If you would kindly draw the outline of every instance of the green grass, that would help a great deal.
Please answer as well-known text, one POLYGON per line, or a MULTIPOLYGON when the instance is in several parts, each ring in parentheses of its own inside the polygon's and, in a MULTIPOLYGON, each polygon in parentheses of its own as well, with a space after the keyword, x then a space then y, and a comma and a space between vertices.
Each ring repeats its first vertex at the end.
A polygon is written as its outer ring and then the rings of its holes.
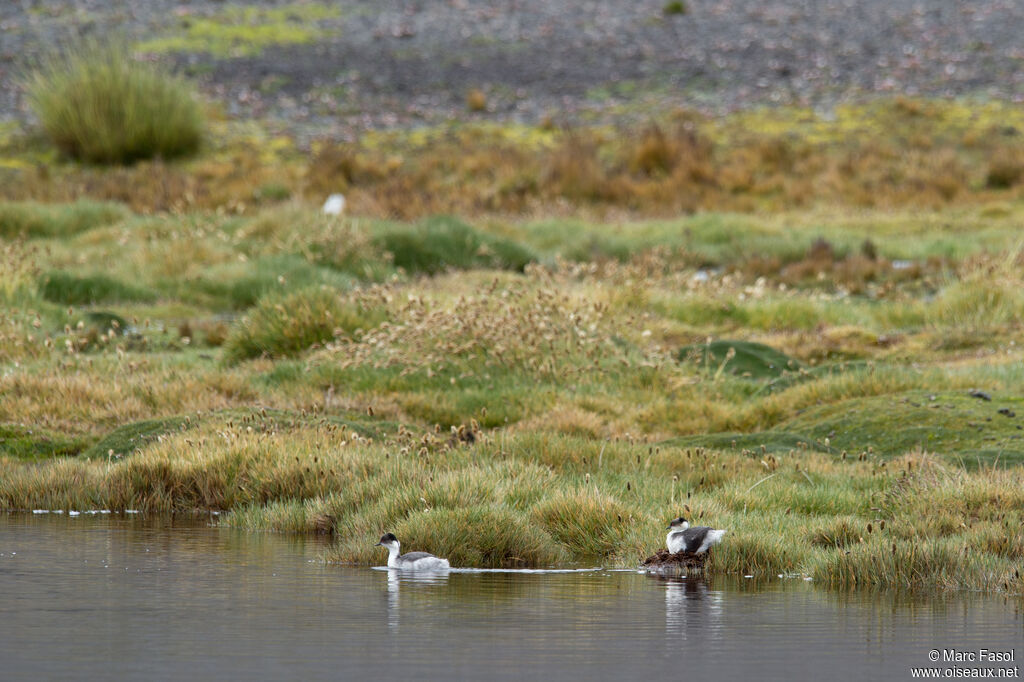
POLYGON ((191 427, 191 422, 184 417, 174 417, 170 418, 149 420, 126 424, 115 429, 80 454, 83 459, 119 459, 142 450, 149 444, 177 431, 184 431, 191 427))
POLYGON ((754 380, 779 377, 786 373, 799 372, 800 364, 791 358, 766 345, 744 341, 717 340, 705 344, 685 346, 678 351, 677 356, 681 361, 694 363, 714 375, 719 375, 723 372, 754 380))
POLYGON ((435 274, 449 268, 458 269, 480 268, 521 270, 536 257, 524 246, 511 240, 487 235, 456 219, 447 217, 438 217, 413 225, 398 225, 384 226, 374 233, 373 241, 382 250, 390 255, 392 263, 410 273, 435 274))
POLYGON ((317 287, 298 291, 284 296, 277 295, 263 299, 242 319, 235 325, 224 344, 225 359, 229 362, 263 356, 279 358, 297 355, 316 345, 323 345, 339 336, 352 337, 371 329, 386 320, 386 312, 373 308, 369 302, 358 300, 350 301, 338 290, 317 287))
POLYGON ((87 439, 76 438, 38 428, 31 428, 15 424, 0 424, 0 455, 22 461, 39 461, 54 457, 76 456, 87 447, 87 439))
POLYGON ((947 391, 911 391, 875 397, 851 399, 824 406, 812 407, 780 426, 784 430, 806 433, 808 438, 820 441, 829 438, 832 448, 857 453, 870 449, 882 456, 893 457, 915 449, 938 453, 953 459, 960 458, 967 467, 976 467, 979 461, 988 463, 998 460, 1005 464, 1024 465, 1024 430, 1018 427, 1024 426, 1024 401, 1019 397, 996 397, 991 403, 970 397, 966 391, 955 393, 947 391), (1001 408, 1018 416, 1010 417, 1000 413, 1001 408))
POLYGON ((209 14, 190 14, 182 19, 178 28, 166 35, 142 42, 136 49, 146 52, 207 52, 219 57, 237 57, 257 54, 269 46, 308 43, 322 35, 317 22, 337 15, 338 10, 326 4, 302 2, 273 7, 225 7, 209 14))
POLYGON ((168 159, 190 155, 198 150, 203 136, 203 120, 196 94, 190 85, 153 64, 135 60, 124 46, 92 42, 68 49, 65 53, 48 57, 27 79, 25 85, 29 101, 45 133, 60 152, 71 158, 98 164, 121 164, 158 157, 168 159))
POLYGON ((150 290, 128 284, 108 276, 100 274, 81 276, 76 276, 60 270, 44 274, 39 284, 40 294, 45 300, 59 304, 86 305, 101 303, 137 302, 153 302, 157 297, 156 293, 150 290))
POLYGON ((50 205, 33 202, 0 202, 0 236, 9 239, 22 238, 31 239, 60 237, 65 238, 94 229, 115 224, 124 220, 131 214, 124 206, 109 202, 99 202, 83 200, 64 205, 50 205))

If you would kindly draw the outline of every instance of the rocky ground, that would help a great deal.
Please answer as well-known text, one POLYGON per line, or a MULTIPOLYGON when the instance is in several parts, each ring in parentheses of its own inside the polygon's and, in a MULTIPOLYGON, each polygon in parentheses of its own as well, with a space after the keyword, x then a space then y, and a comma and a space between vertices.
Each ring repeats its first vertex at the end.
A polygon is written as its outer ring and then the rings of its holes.
POLYGON ((35 56, 82 35, 142 41, 187 31, 195 20, 217 16, 227 25, 249 20, 225 18, 226 8, 253 7, 285 9, 283 23, 314 27, 314 39, 290 44, 274 41, 248 55, 166 51, 179 67, 199 79, 206 94, 222 102, 228 114, 277 122, 295 134, 345 138, 365 129, 434 123, 456 117, 535 122, 544 119, 574 121, 647 116, 652 108, 686 106, 720 112, 765 103, 796 103, 826 109, 838 101, 881 93, 939 96, 973 95, 1019 101, 1024 97, 1024 4, 1013 0, 687 0, 683 14, 666 14, 664 0, 445 0, 352 0, 334 3, 227 3, 219 1, 21 0, 0 5, 0 121, 28 117, 15 81, 35 56), (474 88, 482 91, 484 111, 471 112, 466 97, 474 88))

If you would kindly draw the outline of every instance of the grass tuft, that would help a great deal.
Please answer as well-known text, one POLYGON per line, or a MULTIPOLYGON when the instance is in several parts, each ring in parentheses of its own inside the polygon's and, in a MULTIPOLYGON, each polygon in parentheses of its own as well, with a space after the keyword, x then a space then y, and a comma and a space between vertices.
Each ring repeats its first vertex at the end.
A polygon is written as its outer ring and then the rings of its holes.
POLYGON ((323 344, 339 336, 354 337, 379 325, 386 317, 383 309, 371 307, 367 302, 356 299, 346 300, 339 291, 326 287, 314 287, 283 295, 273 295, 263 299, 241 320, 233 327, 223 345, 225 361, 232 362, 264 356, 279 358, 295 356, 318 344, 323 344))
POLYGON ((68 238, 96 228, 110 225, 120 222, 128 217, 129 211, 122 205, 110 202, 102 202, 84 200, 64 205, 49 205, 33 202, 14 202, 0 201, 0 236, 7 238, 45 238, 49 237, 68 238))
POLYGON ((157 298, 156 293, 150 290, 129 284, 108 276, 100 274, 84 276, 76 276, 63 271, 54 271, 46 274, 41 278, 38 288, 41 295, 45 300, 57 303, 73 305, 86 305, 98 303, 131 302, 152 302, 157 298))
POLYGON ((385 227, 374 236, 374 243, 381 249, 390 254, 393 264, 411 273, 435 274, 449 268, 460 269, 481 268, 504 269, 522 271, 535 257, 527 248, 513 241, 485 234, 456 219, 448 217, 439 217, 429 219, 415 225, 396 225, 385 227))
POLYGON ((584 489, 549 496, 532 509, 531 515, 553 538, 569 548, 577 555, 601 557, 611 555, 620 549, 624 539, 624 530, 633 517, 632 513, 615 499, 593 490, 584 489))
POLYGON ((27 79, 26 86, 29 101, 47 135, 61 152, 72 158, 96 164, 124 164, 157 157, 168 159, 189 155, 195 152, 201 144, 203 123, 195 92, 185 81, 166 72, 154 64, 135 60, 122 45, 108 46, 95 42, 73 47, 63 54, 47 58, 27 79))
MULTIPOLYGON (((530 522, 525 514, 511 509, 486 506, 470 506, 457 509, 438 509, 414 512, 394 527, 382 528, 377 536, 390 531, 399 537, 405 551, 418 550, 426 551, 448 558, 452 566, 502 567, 555 565, 568 559, 568 554, 543 530, 530 522)), ((377 563, 383 563, 387 556, 378 548, 355 547, 356 543, 348 543, 340 548, 335 558, 343 560, 365 560, 370 557, 377 563)))

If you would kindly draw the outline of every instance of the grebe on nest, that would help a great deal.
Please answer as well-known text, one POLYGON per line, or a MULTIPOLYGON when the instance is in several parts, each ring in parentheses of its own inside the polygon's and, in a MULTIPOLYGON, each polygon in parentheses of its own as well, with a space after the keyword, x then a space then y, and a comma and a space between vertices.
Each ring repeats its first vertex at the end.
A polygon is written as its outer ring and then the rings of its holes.
POLYGON ((691 528, 687 520, 683 517, 678 517, 671 521, 668 527, 669 531, 666 541, 669 552, 673 553, 684 552, 699 554, 706 552, 712 546, 720 542, 726 531, 703 526, 691 528))

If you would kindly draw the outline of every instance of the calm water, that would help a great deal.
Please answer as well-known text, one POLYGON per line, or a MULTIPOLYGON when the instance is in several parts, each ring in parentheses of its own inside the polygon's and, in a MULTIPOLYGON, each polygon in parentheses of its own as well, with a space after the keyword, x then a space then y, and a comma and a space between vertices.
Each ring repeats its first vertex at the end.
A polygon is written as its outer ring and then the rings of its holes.
POLYGON ((140 679, 359 679, 395 676, 416 679, 639 679, 667 673, 674 679, 910 679, 910 666, 927 666, 931 648, 1014 649, 1018 666, 1024 654, 1024 622, 1019 601, 973 595, 925 598, 863 592, 835 593, 799 580, 665 580, 629 572, 537 574, 467 573, 416 580, 369 568, 328 565, 316 559, 323 548, 312 540, 211 528, 202 523, 122 517, 0 515, 0 680, 140 679))

